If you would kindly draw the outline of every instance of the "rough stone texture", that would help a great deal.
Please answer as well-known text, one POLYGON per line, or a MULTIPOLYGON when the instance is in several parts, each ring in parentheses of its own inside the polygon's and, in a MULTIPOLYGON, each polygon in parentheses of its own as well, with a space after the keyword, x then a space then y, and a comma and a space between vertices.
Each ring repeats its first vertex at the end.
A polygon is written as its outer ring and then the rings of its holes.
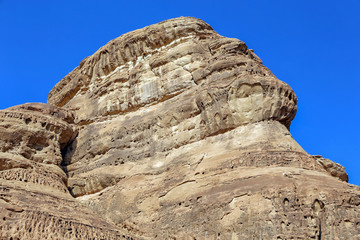
POLYGON ((1 149, 0 156, 0 239, 124 239, 130 235, 124 230, 119 231, 117 227, 100 218, 73 198, 67 188, 67 176, 61 167, 63 160, 61 151, 78 134, 73 125, 75 119, 70 111, 49 105, 37 103, 32 103, 13 107, 5 110, 0 111, 0 145, 1 149))
POLYGON ((329 172, 332 176, 337 177, 341 180, 344 181, 348 182, 348 176, 346 172, 344 167, 339 164, 332 161, 328 159, 326 159, 319 155, 314 155, 313 158, 325 168, 325 170, 329 172))
MULTIPOLYGON (((170 239, 360 239, 360 187, 346 183, 348 177, 342 166, 320 156, 311 156, 298 145, 289 132, 291 120, 295 117, 297 98, 290 86, 279 80, 263 65, 261 60, 242 41, 219 36, 206 22, 193 18, 176 18, 125 34, 111 41, 88 58, 57 84, 49 94, 48 104, 27 104, 0 112, 0 145, 2 153, 0 174, 5 183, 0 185, 13 193, 8 199, 15 201, 24 210, 16 216, 27 223, 12 223, 16 226, 25 226, 37 218, 27 212, 35 209, 39 215, 54 216, 54 221, 70 219, 72 235, 63 226, 53 232, 61 236, 75 237, 74 231, 86 232, 82 238, 90 238, 92 230, 98 238, 114 239, 123 237, 170 239), (37 210, 38 193, 63 202, 69 211, 55 211, 54 202, 44 202, 45 210, 37 210), (26 200, 20 197, 28 184, 18 179, 26 175, 35 187, 26 190, 26 200), (96 219, 94 213, 103 217, 96 219)), ((5 220, 0 225, 7 237, 14 234, 5 220)))

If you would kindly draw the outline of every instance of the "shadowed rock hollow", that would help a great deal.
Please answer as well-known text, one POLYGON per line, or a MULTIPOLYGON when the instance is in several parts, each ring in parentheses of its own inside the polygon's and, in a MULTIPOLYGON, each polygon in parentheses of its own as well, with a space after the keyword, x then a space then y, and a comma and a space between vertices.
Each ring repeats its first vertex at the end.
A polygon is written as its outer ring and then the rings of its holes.
POLYGON ((289 133, 290 124, 296 113, 297 98, 291 87, 276 78, 255 54, 240 40, 220 36, 206 23, 198 19, 181 17, 169 20, 125 34, 111 41, 92 55, 86 58, 50 91, 47 104, 25 104, 0 111, 0 207, 1 211, 0 236, 25 239, 206 239, 360 239, 360 187, 346 183, 348 178, 342 166, 320 156, 312 156, 305 152, 289 133))

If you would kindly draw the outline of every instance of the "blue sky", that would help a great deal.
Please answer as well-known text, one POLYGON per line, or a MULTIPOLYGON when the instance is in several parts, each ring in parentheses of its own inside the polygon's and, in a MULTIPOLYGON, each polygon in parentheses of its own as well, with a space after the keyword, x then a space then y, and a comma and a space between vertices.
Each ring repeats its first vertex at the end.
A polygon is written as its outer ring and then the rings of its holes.
POLYGON ((36 0, 0 0, 0 109, 27 102, 46 102, 47 94, 55 84, 80 63, 82 59, 90 55, 109 41, 127 32, 171 18, 182 16, 193 16, 206 20, 220 35, 242 39, 263 60, 264 64, 280 79, 288 83, 294 90, 298 98, 298 113, 290 128, 293 136, 307 152, 324 156, 345 166, 350 178, 350 183, 360 185, 360 129, 359 125, 360 113, 359 91, 360 87, 360 13, 360 1, 355 0, 335 1, 304 1, 275 0, 221 1, 117 1, 103 0, 99 1, 83 0, 44 1, 36 0))

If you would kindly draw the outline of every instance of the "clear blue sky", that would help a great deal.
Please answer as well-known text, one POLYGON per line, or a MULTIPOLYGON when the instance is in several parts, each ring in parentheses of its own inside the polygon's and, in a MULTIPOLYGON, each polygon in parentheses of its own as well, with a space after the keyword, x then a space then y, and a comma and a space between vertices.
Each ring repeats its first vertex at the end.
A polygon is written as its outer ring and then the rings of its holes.
POLYGON ((360 185, 360 129, 359 125, 360 111, 360 12, 360 0, 330 1, 249 0, 218 1, 156 1, 64 0, 60 1, 20 0, 0 0, 0 109, 27 102, 46 102, 47 94, 55 84, 80 63, 82 59, 92 54, 109 41, 127 32, 167 19, 182 16, 193 16, 205 20, 219 33, 224 36, 237 38, 246 42, 278 78, 288 83, 294 90, 298 98, 298 113, 290 128, 293 136, 307 152, 324 156, 345 166, 350 178, 350 183, 360 185))

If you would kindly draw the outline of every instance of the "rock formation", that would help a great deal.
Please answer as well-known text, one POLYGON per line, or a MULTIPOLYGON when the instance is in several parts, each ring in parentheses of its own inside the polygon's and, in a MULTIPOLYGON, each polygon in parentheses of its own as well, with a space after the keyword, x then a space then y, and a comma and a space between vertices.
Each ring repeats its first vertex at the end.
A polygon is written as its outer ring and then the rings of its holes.
POLYGON ((61 167, 63 160, 61 150, 76 137, 77 131, 74 125, 74 117, 70 111, 49 105, 32 103, 22 105, 0 111, 0 149, 0 239, 7 239, 120 239, 124 239, 122 232, 118 231, 115 226, 99 218, 70 195, 67 188, 67 176, 61 167))
POLYGON ((297 98, 291 87, 276 78, 255 54, 240 40, 220 36, 206 23, 198 19, 180 17, 125 34, 111 41, 92 55, 86 58, 50 91, 47 104, 26 104, 0 111, 0 206, 1 210, 0 237, 17 239, 205 239, 360 239, 360 187, 346 183, 348 178, 342 166, 320 156, 311 156, 298 145, 289 132, 290 124, 296 113, 297 98))

